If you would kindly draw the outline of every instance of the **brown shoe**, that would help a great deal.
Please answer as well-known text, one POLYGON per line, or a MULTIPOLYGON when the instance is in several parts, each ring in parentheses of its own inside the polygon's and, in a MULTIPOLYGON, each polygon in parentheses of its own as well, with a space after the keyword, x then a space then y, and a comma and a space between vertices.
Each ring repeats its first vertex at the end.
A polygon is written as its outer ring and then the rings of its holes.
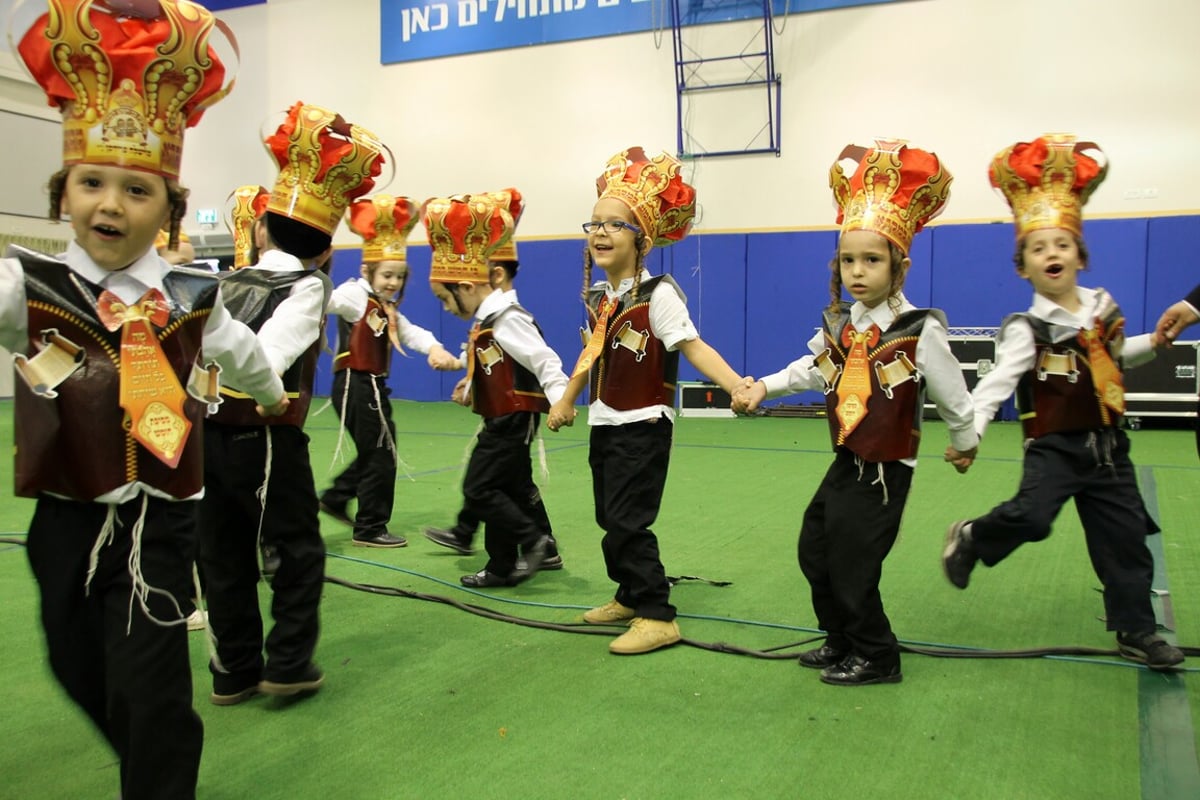
POLYGON ((646 653, 676 643, 682 639, 677 623, 673 620, 669 622, 638 617, 631 621, 629 630, 610 643, 610 652, 625 655, 646 653))
POLYGON ((623 624, 637 616, 635 609, 624 606, 614 599, 606 604, 589 610, 583 614, 583 620, 589 624, 602 625, 623 624))

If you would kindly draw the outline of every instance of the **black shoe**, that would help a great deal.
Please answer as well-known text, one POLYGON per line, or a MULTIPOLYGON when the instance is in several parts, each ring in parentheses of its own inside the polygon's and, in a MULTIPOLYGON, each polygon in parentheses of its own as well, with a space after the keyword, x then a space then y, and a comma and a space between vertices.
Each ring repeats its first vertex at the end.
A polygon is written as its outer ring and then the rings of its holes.
POLYGON ((540 571, 550 571, 563 569, 563 561, 561 555, 556 554, 554 555, 549 555, 541 562, 540 571))
POLYGON ((304 693, 314 693, 323 685, 324 677, 322 671, 311 661, 300 673, 294 676, 284 676, 273 678, 264 678, 258 685, 258 691, 264 694, 275 696, 292 696, 304 693))
POLYGON ((348 517, 345 506, 337 507, 327 504, 323 500, 319 502, 319 510, 326 515, 343 524, 352 527, 355 522, 348 517))
POLYGON ((230 706, 239 704, 260 693, 258 684, 255 684, 229 693, 219 693, 215 688, 210 697, 210 702, 215 705, 220 706, 230 706))
POLYGON ((422 530, 426 538, 437 544, 454 550, 460 554, 468 556, 474 554, 474 550, 469 539, 465 541, 451 530, 427 527, 422 530))
POLYGON ((902 679, 899 662, 868 661, 860 656, 852 654, 847 656, 841 661, 822 670, 820 677, 821 681, 832 685, 855 686, 883 683, 899 683, 902 679))
POLYGON ((386 531, 369 538, 360 538, 356 537, 352 540, 354 546, 381 548, 398 548, 407 546, 408 542, 404 537, 394 535, 386 531))
POLYGON ((1182 651, 1164 640, 1154 632, 1147 632, 1136 634, 1118 632, 1116 638, 1119 652, 1122 657, 1145 665, 1152 670, 1168 671, 1185 660, 1182 651))
POLYGON ((470 588, 483 588, 506 587, 514 584, 508 579, 490 572, 485 569, 476 573, 463 576, 460 579, 460 583, 464 586, 470 588))
POLYGON ((965 589, 968 585, 971 573, 977 560, 971 536, 965 529, 972 520, 961 520, 950 525, 947 531, 942 559, 944 571, 950 582, 959 589, 965 589))
POLYGON ((817 648, 801 653, 798 657, 799 665, 803 667, 823 669, 837 664, 847 656, 847 652, 831 647, 827 643, 817 648))
POLYGON ((532 577, 541 569, 546 557, 551 537, 543 535, 533 544, 524 548, 523 557, 518 560, 514 569, 509 578, 510 582, 515 585, 532 577))

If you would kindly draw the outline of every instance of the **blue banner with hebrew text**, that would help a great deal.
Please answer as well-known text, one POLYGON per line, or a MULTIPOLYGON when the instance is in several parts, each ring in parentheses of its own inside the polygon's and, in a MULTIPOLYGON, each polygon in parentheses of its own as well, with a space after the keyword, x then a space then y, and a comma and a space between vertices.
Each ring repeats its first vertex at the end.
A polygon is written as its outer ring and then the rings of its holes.
MULTIPOLYGON (((447 56, 631 33, 671 27, 671 0, 380 0, 381 63, 387 64, 437 58, 447 56)), ((898 0, 677 0, 683 25, 715 23, 763 17, 765 2, 771 2, 774 16, 902 1, 898 0)))

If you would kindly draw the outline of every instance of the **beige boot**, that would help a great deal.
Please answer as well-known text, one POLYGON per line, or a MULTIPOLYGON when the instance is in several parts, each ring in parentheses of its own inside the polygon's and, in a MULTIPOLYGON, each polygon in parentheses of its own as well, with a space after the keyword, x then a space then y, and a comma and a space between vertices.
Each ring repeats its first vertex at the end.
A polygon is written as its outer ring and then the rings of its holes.
POLYGON ((583 614, 584 621, 590 624, 601 625, 619 624, 624 623, 634 618, 636 614, 635 609, 624 606, 614 599, 604 605, 589 610, 583 614))
POLYGON ((676 643, 682 639, 677 623, 673 620, 669 622, 638 617, 631 621, 629 630, 611 643, 609 649, 613 654, 637 654, 646 653, 676 643))

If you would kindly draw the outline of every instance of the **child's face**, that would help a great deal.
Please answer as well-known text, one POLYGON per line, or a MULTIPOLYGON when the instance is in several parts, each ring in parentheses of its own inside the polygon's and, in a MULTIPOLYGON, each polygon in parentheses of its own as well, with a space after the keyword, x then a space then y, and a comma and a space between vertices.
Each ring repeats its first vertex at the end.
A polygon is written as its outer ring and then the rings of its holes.
MULTIPOLYGON (((594 265, 605 271, 611 281, 632 276, 637 262, 637 234, 627 228, 622 228, 612 233, 600 228, 586 236, 588 245, 594 265)), ((612 198, 603 198, 595 204, 591 221, 598 222, 620 221, 632 225, 637 224, 630 209, 623 203, 612 198)))
MULTIPOLYGON (((871 308, 887 300, 891 293, 892 281, 891 253, 888 240, 876 233, 863 230, 855 230, 841 234, 838 247, 838 260, 842 284, 846 291, 856 300, 871 308)), ((901 264, 901 270, 906 270, 909 262, 907 258, 901 264)))
POLYGON ((467 282, 460 282, 454 285, 455 291, 451 291, 444 283, 436 281, 430 281, 431 290, 435 296, 441 303, 444 310, 463 320, 468 320, 472 319, 484 298, 494 290, 490 285, 467 282))
POLYGON ((1062 228, 1036 230, 1026 236, 1022 245, 1022 266, 1018 267, 1018 273, 1031 282, 1036 293, 1056 302, 1074 295, 1077 284, 1077 274, 1083 267, 1076 239, 1072 233, 1062 228))
POLYGON ((392 297, 404 287, 408 273, 408 268, 406 262, 395 260, 386 260, 376 263, 373 275, 369 278, 374 292, 384 297, 392 297))
POLYGON ((167 220, 170 207, 165 180, 160 176, 114 166, 81 164, 72 167, 68 174, 60 210, 63 215, 69 215, 76 241, 98 266, 108 271, 120 270, 130 265, 152 248, 156 236, 167 220))

